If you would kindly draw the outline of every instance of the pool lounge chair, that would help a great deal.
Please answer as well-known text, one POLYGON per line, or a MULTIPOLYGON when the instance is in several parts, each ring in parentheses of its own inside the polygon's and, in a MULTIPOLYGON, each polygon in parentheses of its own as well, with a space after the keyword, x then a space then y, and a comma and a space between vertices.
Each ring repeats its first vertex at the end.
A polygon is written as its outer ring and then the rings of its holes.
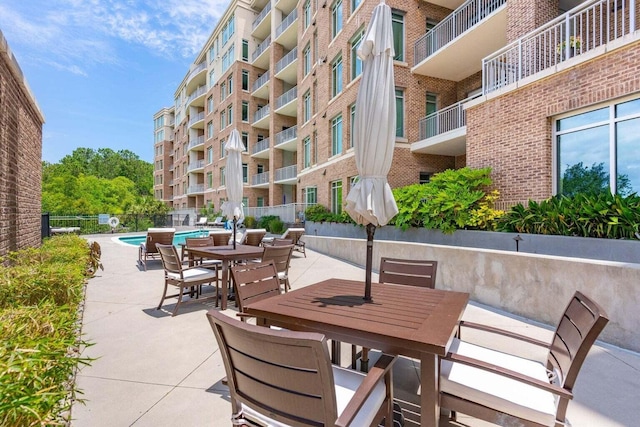
POLYGON ((214 221, 208 221, 207 224, 208 226, 217 227, 224 227, 224 223, 223 218, 222 216, 217 216, 214 221))
POLYGON ((155 259, 160 256, 156 244, 172 245, 175 232, 175 228, 148 228, 145 242, 141 243, 139 247, 139 255, 138 262, 146 272, 147 268, 146 262, 147 263, 148 258, 155 259))

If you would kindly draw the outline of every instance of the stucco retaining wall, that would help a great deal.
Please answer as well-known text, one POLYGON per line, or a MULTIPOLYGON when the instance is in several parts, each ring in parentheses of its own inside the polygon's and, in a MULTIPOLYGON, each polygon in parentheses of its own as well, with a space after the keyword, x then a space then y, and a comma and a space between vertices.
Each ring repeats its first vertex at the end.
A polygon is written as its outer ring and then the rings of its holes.
MULTIPOLYGON (((468 292, 472 300, 551 325, 556 325, 568 301, 575 291, 579 290, 599 303, 609 315, 610 321, 600 337, 603 341, 635 351, 640 351, 640 264, 532 254, 515 252, 374 239, 373 266, 377 272, 381 256, 420 259, 432 259, 438 261, 436 288, 468 292)), ((306 234, 303 239, 310 249, 363 266, 366 260, 366 239, 328 237, 306 234)))

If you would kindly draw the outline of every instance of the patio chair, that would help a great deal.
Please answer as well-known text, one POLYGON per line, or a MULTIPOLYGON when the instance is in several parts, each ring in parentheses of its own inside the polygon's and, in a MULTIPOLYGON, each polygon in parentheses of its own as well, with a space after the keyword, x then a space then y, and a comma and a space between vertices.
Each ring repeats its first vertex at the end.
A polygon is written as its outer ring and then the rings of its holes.
MULTIPOLYGON (((182 259, 183 263, 185 260, 185 256, 188 255, 188 248, 214 246, 213 238, 210 235, 209 237, 195 238, 185 238, 185 246, 183 250, 182 259)), ((217 273, 219 267, 221 267, 222 261, 218 260, 208 259, 204 259, 201 257, 197 257, 189 256, 189 260, 190 264, 196 265, 205 268, 213 269, 217 273)))
POLYGON ((252 263, 235 266, 230 269, 234 284, 237 305, 239 311, 238 316, 245 320, 246 316, 244 316, 246 305, 276 295, 280 295, 280 283, 275 263, 272 261, 261 263, 252 263))
POLYGON ((573 386, 589 350, 608 321, 607 315, 600 306, 579 292, 575 292, 560 320, 550 344, 529 337, 487 326, 462 321, 459 327, 467 327, 503 336, 548 349, 548 356, 545 364, 463 341, 459 338, 455 338, 449 353, 441 363, 440 394, 441 406, 452 411, 452 418, 458 411, 499 425, 546 426, 567 426, 566 414, 569 400, 573 398, 573 386))
POLYGON ((177 302, 172 313, 172 317, 176 315, 182 302, 185 289, 189 289, 189 293, 192 298, 195 293, 197 299, 201 294, 201 288, 203 284, 210 284, 214 282, 216 287, 215 300, 217 307, 219 290, 217 273, 209 269, 197 266, 189 267, 183 266, 175 246, 171 245, 156 244, 162 260, 165 273, 163 294, 157 309, 161 308, 166 298, 177 297, 177 302), (168 285, 178 286, 179 292, 173 295, 167 295, 168 285))
POLYGON ((246 229, 243 236, 241 243, 242 244, 254 246, 260 246, 263 238, 266 234, 268 230, 264 229, 246 229))
POLYGON ((288 271, 290 264, 291 257, 294 246, 295 245, 292 244, 288 245, 281 245, 265 246, 261 261, 264 262, 273 261, 276 267, 278 274, 279 281, 283 286, 286 293, 290 289, 290 285, 288 277, 288 271))
POLYGON ((196 223, 196 227, 201 230, 204 230, 204 228, 207 224, 207 217, 201 217, 196 223))
POLYGON ((207 222, 207 225, 214 227, 224 227, 224 223, 223 218, 222 216, 217 216, 214 221, 207 222))
POLYGON ((248 425, 252 422, 262 425, 329 426, 371 426, 385 418, 387 427, 392 425, 393 382, 391 368, 395 360, 393 356, 383 355, 368 375, 331 365, 326 339, 323 335, 317 333, 270 329, 241 322, 217 311, 211 309, 207 315, 221 351, 230 389, 232 425, 248 425))
POLYGON ((230 244, 228 243, 232 233, 229 231, 216 231, 214 232, 210 232, 209 237, 213 238, 213 242, 214 246, 224 246, 230 244))
POLYGON ((271 241, 271 245, 274 246, 282 246, 293 245, 293 240, 291 239, 275 238, 271 241))
POLYGON ((305 245, 304 241, 299 240, 305 232, 305 228, 288 228, 280 237, 272 238, 267 238, 263 239, 264 245, 273 245, 276 240, 281 239, 290 239, 294 245, 294 249, 304 254, 305 258, 306 256, 305 245))
POLYGON ((155 259, 156 256, 160 256, 156 246, 158 244, 172 245, 175 232, 175 228, 149 228, 147 231, 146 241, 140 244, 139 249, 139 255, 138 262, 144 269, 146 272, 147 268, 146 262, 150 258, 155 259))

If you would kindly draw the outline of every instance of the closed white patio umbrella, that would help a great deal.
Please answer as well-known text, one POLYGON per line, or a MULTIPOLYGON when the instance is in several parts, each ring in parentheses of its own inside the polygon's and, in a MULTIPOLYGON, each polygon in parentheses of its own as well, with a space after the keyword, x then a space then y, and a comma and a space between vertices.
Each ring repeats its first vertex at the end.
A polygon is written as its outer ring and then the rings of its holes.
POLYGON ((242 153, 245 149, 238 131, 233 129, 224 147, 227 153, 226 174, 226 181, 227 199, 221 206, 222 213, 229 218, 233 217, 233 247, 236 248, 236 233, 237 223, 244 218, 243 203, 243 182, 242 153))
POLYGON ((365 300, 371 300, 371 279, 373 239, 376 227, 385 225, 399 211, 387 180, 393 157, 396 129, 395 89, 393 66, 394 54, 391 8, 382 1, 374 10, 369 25, 358 49, 358 56, 363 60, 363 71, 357 96, 354 125, 354 148, 356 164, 359 174, 359 179, 348 195, 345 210, 359 224, 366 225, 367 233, 367 250, 365 292, 365 300))

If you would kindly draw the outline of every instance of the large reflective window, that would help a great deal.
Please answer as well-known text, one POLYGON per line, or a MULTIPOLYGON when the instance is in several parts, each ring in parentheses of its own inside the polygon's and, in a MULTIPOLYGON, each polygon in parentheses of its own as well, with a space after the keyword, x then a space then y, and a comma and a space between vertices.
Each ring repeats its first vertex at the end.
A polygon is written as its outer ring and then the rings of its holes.
POLYGON ((617 178, 616 185, 618 193, 625 196, 635 192, 640 194, 640 118, 637 118, 616 123, 617 178))
POLYGON ((573 132, 558 136, 558 153, 559 183, 558 192, 565 195, 570 196, 580 193, 596 194, 606 190, 610 192, 609 181, 609 155, 608 126, 601 126, 580 131, 573 132))

